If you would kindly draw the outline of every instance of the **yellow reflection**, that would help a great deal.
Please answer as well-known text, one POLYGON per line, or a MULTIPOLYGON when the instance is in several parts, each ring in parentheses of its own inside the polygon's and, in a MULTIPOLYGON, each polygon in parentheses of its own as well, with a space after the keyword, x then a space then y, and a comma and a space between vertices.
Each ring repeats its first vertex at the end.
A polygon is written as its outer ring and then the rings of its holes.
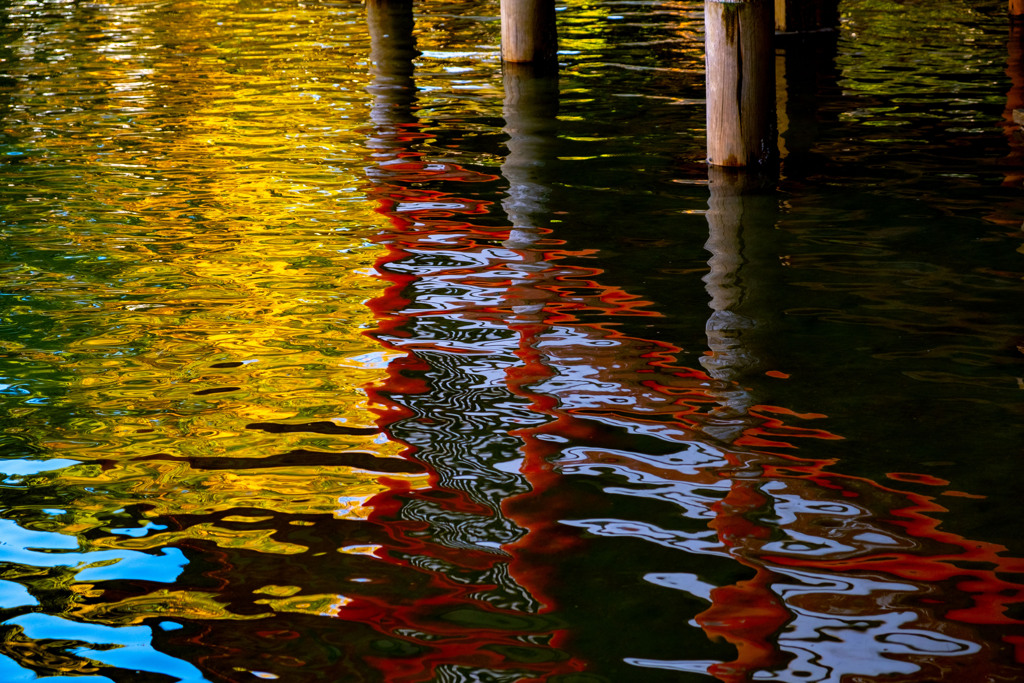
POLYGON ((240 615, 230 612, 225 605, 218 602, 214 594, 192 591, 157 590, 142 596, 127 598, 119 601, 74 605, 69 611, 69 615, 85 620, 100 621, 118 626, 137 625, 147 618, 153 617, 212 620, 253 620, 265 618, 267 614, 247 615, 240 615))
POLYGON ((286 586, 268 585, 253 591, 253 593, 270 595, 276 597, 290 597, 302 591, 301 587, 295 586, 286 586))
POLYGON ((337 595, 323 594, 321 595, 297 596, 278 599, 261 599, 254 601, 258 604, 263 604, 267 605, 276 612, 294 612, 308 614, 316 616, 326 616, 335 617, 339 615, 342 608, 351 602, 351 599, 337 595))
MULTIPOLYGON (((35 448, 81 463, 34 479, 75 497, 51 530, 70 536, 113 526, 110 519, 127 508, 155 518, 184 520, 180 529, 146 527, 80 539, 82 552, 110 548, 152 550, 188 540, 190 548, 242 549, 267 554, 302 554, 309 548, 274 538, 294 514, 325 519, 368 517, 368 500, 389 489, 378 474, 345 465, 345 454, 354 450, 381 458, 398 458, 405 448, 375 429, 381 407, 370 404, 366 389, 384 383, 388 364, 395 356, 364 334, 377 325, 365 303, 384 291, 373 267, 384 251, 372 239, 383 221, 363 195, 365 177, 359 159, 366 132, 358 129, 367 105, 365 64, 340 62, 333 45, 365 39, 349 8, 263 3, 247 6, 218 1, 140 6, 113 2, 66 6, 67 21, 47 29, 50 39, 70 49, 67 68, 53 70, 35 58, 46 49, 32 23, 47 20, 28 9, 13 12, 15 28, 25 29, 15 49, 19 112, 8 118, 9 133, 35 152, 23 201, 38 204, 35 227, 20 238, 42 257, 17 291, 53 313, 43 341, 4 343, 3 350, 54 368, 60 387, 48 404, 17 407, 35 448), (315 422, 352 429, 332 432, 300 429, 315 422), (295 429, 276 431, 260 425, 285 424, 295 429)), ((134 624, 149 614, 206 619, 238 618, 207 594, 159 591, 113 603, 69 607, 77 617, 134 624)), ((341 604, 337 595, 270 600, 273 610, 329 613, 341 604)), ((387 474, 412 488, 427 486, 426 475, 387 474)), ((76 596, 103 588, 79 583, 76 596)))

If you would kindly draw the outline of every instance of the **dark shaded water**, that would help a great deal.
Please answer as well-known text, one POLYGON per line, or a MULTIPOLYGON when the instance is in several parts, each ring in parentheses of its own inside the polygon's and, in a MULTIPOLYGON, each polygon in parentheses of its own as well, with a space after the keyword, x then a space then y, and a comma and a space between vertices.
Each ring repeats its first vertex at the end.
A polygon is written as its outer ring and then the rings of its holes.
POLYGON ((1024 104, 1020 35, 1011 35, 1003 2, 843 2, 840 32, 779 44, 777 62, 782 161, 777 182, 711 172, 705 167, 701 5, 693 2, 569 2, 560 13, 562 68, 557 79, 498 64, 498 0, 418 3, 415 26, 358 3, 169 2, 2 2, 0 289, 0 471, 0 678, 4 681, 551 681, 1014 681, 1024 677, 1024 535, 1020 534, 1024 325, 1023 140, 1008 111, 1024 104))

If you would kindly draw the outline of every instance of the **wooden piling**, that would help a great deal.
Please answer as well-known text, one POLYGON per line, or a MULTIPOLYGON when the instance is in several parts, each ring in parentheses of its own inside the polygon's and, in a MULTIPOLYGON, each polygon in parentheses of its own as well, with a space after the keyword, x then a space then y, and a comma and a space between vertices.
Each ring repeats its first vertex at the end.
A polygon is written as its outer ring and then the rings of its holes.
POLYGON ((775 119, 774 56, 773 50, 774 0, 705 0, 705 47, 707 110, 707 142, 708 162, 713 165, 739 167, 763 165, 776 156, 775 119))
POLYGON ((554 0, 501 0, 501 43, 502 59, 507 62, 554 63, 557 57, 557 38, 554 0))
POLYGON ((1016 17, 1024 17, 1024 0, 1009 0, 1009 15, 1016 17))

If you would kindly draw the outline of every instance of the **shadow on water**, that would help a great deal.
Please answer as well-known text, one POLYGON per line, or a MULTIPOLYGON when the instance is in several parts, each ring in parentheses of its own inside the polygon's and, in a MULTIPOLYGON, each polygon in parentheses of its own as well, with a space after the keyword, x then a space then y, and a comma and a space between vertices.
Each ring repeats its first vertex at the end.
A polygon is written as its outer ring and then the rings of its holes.
POLYGON ((916 97, 886 61, 903 55, 903 24, 923 24, 925 54, 952 73, 951 63, 981 64, 1007 47, 990 14, 949 28, 984 45, 954 60, 915 4, 892 22, 874 0, 852 1, 838 34, 779 48, 782 176, 778 180, 707 168, 702 163, 698 2, 570 4, 559 74, 495 63, 493 3, 368 0, 365 6, 121 7, 7 5, 6 169, 0 365, 5 418, 0 559, 0 677, 5 680, 160 681, 616 682, 621 681, 1009 681, 1021 678, 1023 585, 1013 456, 1019 451, 1019 359, 1007 344, 1019 331, 1019 236, 1009 231, 1020 203, 1014 129, 967 119, 1013 107, 1014 95, 965 69, 945 118, 932 115, 945 82, 927 80, 916 97), (939 184, 947 167, 971 176, 939 184))

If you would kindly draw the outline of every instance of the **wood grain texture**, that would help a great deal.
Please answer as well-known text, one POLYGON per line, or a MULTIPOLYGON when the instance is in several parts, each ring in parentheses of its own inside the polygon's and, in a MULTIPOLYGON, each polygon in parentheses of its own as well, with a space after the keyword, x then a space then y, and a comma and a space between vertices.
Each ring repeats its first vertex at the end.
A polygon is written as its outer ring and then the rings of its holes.
POLYGON ((748 0, 728 2, 705 0, 705 49, 706 69, 708 162, 714 165, 739 167, 765 164, 776 155, 774 64, 773 40, 774 34, 774 0, 748 0))
POLYGON ((557 49, 557 38, 554 0, 501 0, 501 44, 503 61, 521 63, 543 63, 556 61, 557 49))

